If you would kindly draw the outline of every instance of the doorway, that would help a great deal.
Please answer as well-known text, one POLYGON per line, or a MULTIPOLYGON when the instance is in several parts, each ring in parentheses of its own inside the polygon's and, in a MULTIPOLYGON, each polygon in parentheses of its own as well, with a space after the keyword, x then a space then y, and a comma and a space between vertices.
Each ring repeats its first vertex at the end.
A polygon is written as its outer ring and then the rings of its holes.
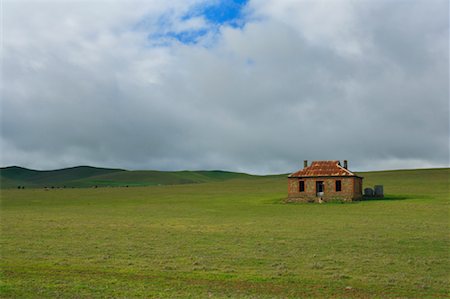
POLYGON ((324 193, 324 182, 322 181, 316 181, 316 195, 318 196, 322 196, 324 193))

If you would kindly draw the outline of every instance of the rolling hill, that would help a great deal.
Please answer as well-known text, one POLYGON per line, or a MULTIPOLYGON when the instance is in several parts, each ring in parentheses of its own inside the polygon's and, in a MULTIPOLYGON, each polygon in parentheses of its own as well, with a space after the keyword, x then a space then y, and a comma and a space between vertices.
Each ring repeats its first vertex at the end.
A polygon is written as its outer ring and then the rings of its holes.
MULTIPOLYGON (((217 170, 206 171, 202 170, 196 171, 168 171, 140 170, 132 171, 120 169, 102 168, 87 166, 83 166, 54 170, 34 170, 16 166, 11 167, 0 168, 0 188, 5 189, 15 188, 22 186, 29 188, 59 187, 78 188, 96 187, 145 186, 191 184, 216 182, 225 181, 233 179, 245 179, 278 178, 284 181, 286 174, 263 176, 217 170)), ((418 170, 399 170, 364 172, 357 173, 364 177, 364 186, 371 186, 378 184, 384 184, 386 179, 389 181, 398 181, 398 185, 402 186, 403 180, 407 178, 409 182, 414 182, 419 186, 423 186, 422 182, 424 175, 432 177, 442 173, 443 169, 422 169, 418 170)), ((437 180, 435 183, 439 183, 444 185, 448 184, 448 180, 442 181, 437 180)), ((406 192, 411 186, 404 186, 406 192)))
POLYGON ((71 184, 72 181, 82 180, 91 177, 119 172, 123 172, 125 170, 117 169, 98 168, 87 166, 81 166, 55 170, 47 170, 43 171, 39 170, 34 170, 16 166, 0 168, 0 184, 2 188, 16 188, 17 186, 34 187, 57 186, 76 186, 75 184, 71 184))
POLYGON ((96 186, 100 187, 113 186, 140 186, 163 185, 202 183, 220 181, 239 178, 253 178, 258 177, 246 174, 216 170, 210 171, 154 171, 150 170, 140 171, 130 171, 119 169, 98 168, 87 166, 81 166, 56 170, 42 171, 13 166, 13 167, 0 168, 0 186, 5 189, 10 188, 15 188, 22 186, 29 188, 58 187, 89 187, 96 186))

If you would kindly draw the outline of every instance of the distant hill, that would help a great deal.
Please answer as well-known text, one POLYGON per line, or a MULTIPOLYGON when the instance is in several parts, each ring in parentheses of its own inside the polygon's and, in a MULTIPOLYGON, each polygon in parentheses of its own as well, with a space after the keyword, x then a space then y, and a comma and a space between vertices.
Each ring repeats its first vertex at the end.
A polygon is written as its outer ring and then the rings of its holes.
POLYGON ((14 166, 10 167, 0 168, 0 184, 1 188, 15 188, 18 186, 32 187, 59 186, 77 186, 71 182, 73 181, 82 180, 95 176, 115 173, 125 171, 120 169, 113 169, 101 168, 86 166, 81 166, 56 170, 47 170, 43 171, 30 169, 14 166))
POLYGON ((84 166, 46 171, 33 170, 20 167, 14 166, 12 167, 0 168, 0 184, 1 188, 15 188, 22 186, 29 188, 56 187, 63 187, 122 186, 142 186, 183 184, 213 182, 239 178, 253 178, 258 177, 247 174, 215 170, 211 171, 130 171, 119 169, 95 168, 97 167, 84 166))
MULTIPOLYGON (((101 187, 130 186, 143 186, 166 185, 189 184, 215 182, 224 181, 234 179, 247 179, 270 178, 284 180, 288 174, 271 175, 267 176, 250 175, 243 173, 232 172, 216 170, 208 171, 157 171, 151 170, 131 171, 120 169, 115 169, 101 168, 86 166, 81 166, 56 170, 40 171, 14 166, 10 167, 0 168, 0 188, 5 189, 23 186, 27 188, 60 187, 78 187, 83 188, 96 186, 101 187)), ((384 171, 362 172, 356 173, 364 177, 364 185, 369 186, 376 184, 384 184, 393 181, 398 181, 400 186, 402 180, 407 178, 411 181, 415 181, 418 185, 422 184, 423 176, 432 176, 436 174, 438 177, 444 171, 449 171, 448 167, 447 169, 421 169, 399 170, 384 171)), ((443 183, 448 184, 447 180, 443 183)))

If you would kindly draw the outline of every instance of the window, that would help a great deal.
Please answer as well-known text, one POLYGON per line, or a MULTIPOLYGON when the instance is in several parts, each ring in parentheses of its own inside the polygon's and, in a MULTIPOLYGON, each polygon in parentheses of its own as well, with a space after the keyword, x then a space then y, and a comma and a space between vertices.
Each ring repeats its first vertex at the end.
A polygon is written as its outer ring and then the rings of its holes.
POLYGON ((341 180, 336 180, 335 184, 335 188, 336 192, 340 192, 342 189, 341 180))
POLYGON ((299 192, 304 192, 305 190, 305 182, 303 181, 299 181, 299 192))

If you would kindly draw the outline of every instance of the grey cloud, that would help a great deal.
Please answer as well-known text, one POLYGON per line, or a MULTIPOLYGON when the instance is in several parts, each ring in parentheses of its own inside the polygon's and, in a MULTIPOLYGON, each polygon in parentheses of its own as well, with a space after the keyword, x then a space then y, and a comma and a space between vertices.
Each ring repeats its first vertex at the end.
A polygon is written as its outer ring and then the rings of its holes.
POLYGON ((205 43, 186 45, 175 42, 156 47, 146 38, 159 27, 156 21, 161 14, 172 16, 171 26, 184 28, 179 18, 194 2, 173 7, 148 5, 137 2, 127 9, 116 1, 110 10, 100 1, 95 3, 45 4, 54 10, 35 12, 24 3, 14 4, 7 2, 4 35, 2 117, 2 164, 42 168, 54 168, 82 164, 139 169, 220 169, 264 173, 295 171, 302 159, 349 159, 354 169, 378 169, 394 167, 448 166, 449 137, 448 58, 448 4, 444 1, 382 2, 378 1, 342 2, 346 10, 329 11, 325 4, 311 8, 311 15, 303 14, 310 2, 288 3, 289 10, 282 10, 284 1, 276 1, 278 6, 250 2, 247 9, 248 22, 242 29, 223 26, 214 44, 206 37, 205 43), (147 19, 145 28, 131 29, 143 18, 147 19), (320 30, 313 26, 316 21, 324 23, 320 30), (298 21, 289 17, 308 18, 298 21), (335 18, 323 18, 335 13, 335 18), (166 14, 174 9, 180 12, 166 14))

